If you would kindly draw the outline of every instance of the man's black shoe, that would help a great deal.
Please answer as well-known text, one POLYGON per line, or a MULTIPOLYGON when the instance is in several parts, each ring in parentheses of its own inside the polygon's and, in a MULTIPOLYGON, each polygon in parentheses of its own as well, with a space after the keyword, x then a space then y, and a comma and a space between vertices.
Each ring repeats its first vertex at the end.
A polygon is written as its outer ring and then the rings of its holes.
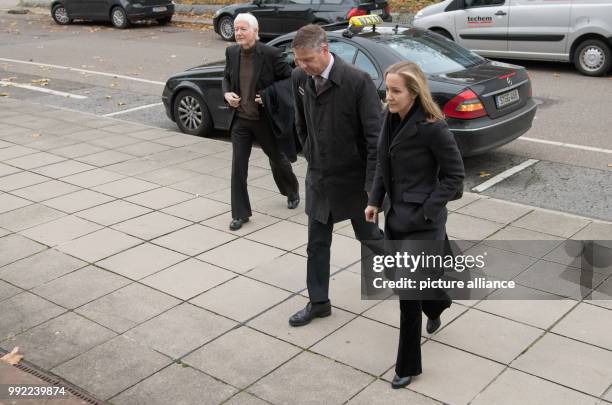
POLYGON ((300 197, 299 194, 294 194, 296 195, 290 195, 287 200, 287 205, 288 209, 294 209, 298 207, 300 201, 300 197))
POLYGON ((249 218, 248 217, 246 218, 233 219, 229 225, 229 229, 233 231, 239 230, 242 226, 243 224, 249 222, 249 218))
POLYGON ((329 300, 325 303, 320 303, 312 304, 310 301, 305 308, 299 311, 289 318, 289 324, 292 326, 302 326, 310 323, 312 319, 319 317, 319 318, 326 317, 331 315, 331 304, 329 300))
POLYGON ((410 384, 412 377, 412 376, 403 377, 399 377, 396 373, 391 383, 392 388, 395 389, 399 389, 405 387, 410 384))
POLYGON ((428 319, 426 326, 426 329, 429 334, 431 334, 435 332, 441 325, 441 321, 439 316, 438 318, 434 319, 428 319))

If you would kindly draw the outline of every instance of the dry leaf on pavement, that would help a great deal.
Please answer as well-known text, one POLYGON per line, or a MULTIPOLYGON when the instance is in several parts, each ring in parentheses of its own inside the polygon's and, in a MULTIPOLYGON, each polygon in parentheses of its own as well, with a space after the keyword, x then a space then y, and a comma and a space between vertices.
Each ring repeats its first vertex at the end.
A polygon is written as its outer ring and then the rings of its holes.
POLYGON ((489 177, 490 175, 491 174, 485 171, 481 171, 479 174, 479 175, 481 178, 485 177, 489 177))
POLYGON ((4 356, 0 358, 0 361, 7 363, 11 365, 15 365, 19 363, 23 358, 24 356, 19 353, 19 347, 14 347, 12 351, 4 356))

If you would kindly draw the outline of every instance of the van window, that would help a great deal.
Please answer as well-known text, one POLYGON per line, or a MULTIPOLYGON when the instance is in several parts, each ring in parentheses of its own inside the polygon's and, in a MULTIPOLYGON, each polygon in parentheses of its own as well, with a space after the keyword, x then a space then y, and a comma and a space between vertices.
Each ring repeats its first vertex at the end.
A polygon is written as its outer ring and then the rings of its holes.
POLYGON ((503 5, 505 2, 505 0, 464 0, 466 9, 469 8, 483 7, 496 6, 503 5))
POLYGON ((416 63, 428 75, 456 72, 484 62, 485 59, 451 41, 431 35, 424 34, 417 36, 395 36, 383 42, 388 46, 397 52, 405 59, 416 63))

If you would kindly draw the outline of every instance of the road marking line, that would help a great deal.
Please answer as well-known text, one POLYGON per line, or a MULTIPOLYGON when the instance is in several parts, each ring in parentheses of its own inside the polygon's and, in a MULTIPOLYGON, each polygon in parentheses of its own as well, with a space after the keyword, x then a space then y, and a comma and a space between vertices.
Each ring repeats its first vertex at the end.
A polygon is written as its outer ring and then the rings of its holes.
POLYGON ((129 109, 102 115, 104 117, 111 117, 127 113, 144 109, 152 107, 157 106, 163 105, 163 103, 155 103, 153 104, 145 105, 129 109))
POLYGON ((36 86, 29 85, 0 80, 0 86, 5 87, 13 87, 36 91, 54 95, 70 98, 79 99, 85 99, 89 97, 80 95, 49 89, 36 86))
POLYGON ((18 63, 37 66, 49 67, 62 70, 66 70, 91 74, 110 77, 123 79, 158 85, 165 85, 165 82, 155 81, 117 74, 76 68, 65 66, 49 64, 18 60, 14 59, 4 58, 0 58, 0 61, 3 61, 13 63, 18 63))
POLYGON ((539 160, 533 159, 528 159, 522 163, 503 172, 495 176, 481 184, 471 189, 471 190, 475 192, 480 193, 484 191, 502 181, 508 178, 534 164, 540 161, 539 160))
POLYGON ((559 142, 527 137, 519 137, 517 139, 531 142, 557 146, 575 149, 604 153, 608 154, 612 154, 612 150, 608 149, 587 146, 568 143, 559 142))

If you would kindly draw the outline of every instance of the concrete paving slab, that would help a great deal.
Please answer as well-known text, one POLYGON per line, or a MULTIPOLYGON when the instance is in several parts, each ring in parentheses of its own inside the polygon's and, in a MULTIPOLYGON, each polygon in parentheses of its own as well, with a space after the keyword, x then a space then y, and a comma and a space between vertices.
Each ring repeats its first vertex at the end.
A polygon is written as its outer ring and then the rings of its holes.
POLYGON ((12 297, 22 292, 23 292, 23 290, 2 280, 0 280, 0 301, 2 301, 12 297))
POLYGON ((224 189, 229 188, 228 182, 224 179, 209 175, 199 175, 178 183, 172 184, 172 188, 182 191, 201 196, 205 196, 224 189))
POLYGON ((139 142, 120 147, 114 147, 114 149, 120 152, 129 154, 134 156, 141 157, 147 156, 153 154, 172 149, 170 146, 160 144, 155 142, 147 141, 143 141, 137 138, 139 142))
POLYGON ((95 167, 84 163, 72 160, 64 160, 64 161, 57 163, 34 169, 33 171, 39 174, 55 179, 57 179, 86 171, 95 169, 95 167))
POLYGON ((1 267, 46 249, 46 247, 20 235, 13 234, 0 238, 0 267, 1 267))
POLYGON ((144 240, 149 240, 172 232, 178 229, 189 226, 191 222, 183 220, 179 218, 156 211, 113 225, 112 228, 144 240))
POLYGON ((208 251, 196 257, 201 260, 238 273, 244 273, 256 267, 267 263, 284 254, 285 251, 241 238, 237 239, 208 251))
POLYGON ((534 210, 534 211, 515 222, 513 226, 532 230, 538 232, 552 234, 556 236, 567 238, 575 234, 589 224, 589 221, 583 218, 540 210, 534 210))
POLYGON ((104 150, 104 151, 96 153, 78 157, 76 160, 98 167, 108 166, 114 164, 126 161, 135 158, 133 155, 112 150, 104 150))
POLYGON ((192 368, 177 364, 173 364, 148 378, 111 399, 112 403, 118 405, 165 405, 169 404, 182 405, 198 404, 205 405, 215 405, 221 403, 235 393, 236 389, 192 368))
POLYGON ((178 168, 174 165, 169 167, 165 167, 152 171, 142 173, 135 175, 135 177, 163 186, 167 186, 184 181, 184 180, 200 175, 196 172, 178 168))
MULTIPOLYGON (((252 204, 260 200, 272 197, 275 195, 274 192, 257 187, 249 186, 248 189, 249 194, 249 198, 252 204)), ((231 204, 231 187, 227 187, 212 193, 207 194, 207 197, 214 200, 228 204, 231 204)))
POLYGON ((612 324, 612 310, 602 308, 583 302, 576 306, 558 323, 552 328, 552 332, 607 349, 612 351, 612 333, 610 333, 610 328, 612 324))
POLYGON ((188 303, 184 303, 167 311, 152 319, 143 323, 127 332, 126 336, 144 345, 173 358, 180 358, 236 326, 236 323, 188 303))
POLYGON ((138 239, 114 230, 107 228, 100 230, 73 240, 59 246, 58 249, 71 255, 92 263, 103 259, 142 243, 142 241, 138 239))
POLYGON ((171 363, 170 359, 122 335, 121 335, 53 369, 52 371, 90 392, 95 392, 100 398, 107 399, 112 397, 153 374, 171 363))
POLYGON ((244 322, 279 303, 289 297, 290 293, 282 290, 242 276, 239 276, 190 300, 191 303, 202 307, 240 322, 244 322))
POLYGON ((133 178, 126 178, 94 187, 93 190, 119 198, 123 198, 146 191, 159 187, 156 184, 133 178))
POLYGON ((114 198, 104 194, 86 189, 85 189, 44 201, 44 205, 68 213, 73 213, 93 207, 114 200, 114 198))
POLYGON ((234 235, 197 224, 195 224, 173 232, 153 240, 152 242, 156 244, 179 252, 191 256, 197 255, 227 243, 235 239, 234 235))
POLYGON ((28 361, 45 369, 50 369, 83 353, 115 337, 116 333, 70 311, 58 317, 54 318, 23 333, 2 342, 2 346, 6 348, 18 347, 28 361))
POLYGON ((35 173, 23 171, 11 174, 5 176, 0 178, 0 191, 10 191, 19 189, 25 187, 44 182, 49 180, 49 178, 35 173))
POLYGON ((185 260, 188 256, 148 243, 144 243, 98 262, 96 264, 101 267, 134 280, 139 280, 147 276, 185 260))
POLYGON ((607 390, 611 383, 610 378, 612 374, 612 352, 584 343, 553 334, 548 333, 511 364, 512 367, 577 390, 596 396, 600 396, 607 390))
POLYGON ((61 180, 72 184, 78 185, 82 187, 92 187, 103 184, 118 180, 123 178, 126 176, 103 169, 95 169, 84 172, 75 174, 61 178, 61 180))
POLYGON ((297 224, 285 221, 282 221, 260 230, 249 235, 247 238, 258 242, 278 247, 285 250, 292 250, 304 245, 307 241, 307 227, 297 224))
POLYGON ((244 391, 242 391, 228 400, 225 404, 228 405, 266 405, 270 403, 260 399, 244 391))
POLYGON ((57 148, 49 150, 49 152, 67 158, 75 159, 83 156, 90 155, 104 151, 105 149, 101 147, 85 142, 80 142, 68 146, 64 146, 57 148))
POLYGON ((64 213, 41 204, 33 204, 28 206, 5 213, 0 215, 0 226, 12 231, 19 231, 68 215, 64 213))
POLYGON ((249 277, 284 289, 289 291, 296 292, 300 291, 306 288, 306 258, 292 253, 287 253, 272 260, 261 264, 247 273, 249 277))
POLYGON ((306 404, 311 404, 324 397, 327 404, 342 404, 359 392, 372 381, 373 377, 349 367, 312 353, 304 352, 258 382, 247 390, 257 396, 273 403, 284 404, 290 403, 295 405, 306 404), (334 378, 324 378, 324 376, 334 376, 334 378), (290 391, 285 387, 291 387, 290 391))
POLYGON ((453 212, 448 215, 447 226, 448 235, 458 239, 480 241, 492 235, 504 227, 504 224, 502 223, 465 215, 453 212))
POLYGON ((230 161, 212 156, 204 156, 181 163, 176 166, 176 167, 193 171, 197 172, 201 174, 209 174, 214 175, 214 172, 223 168, 231 167, 231 161, 230 161))
POLYGON ((30 289, 48 282, 87 265, 87 263, 80 260, 64 254, 54 249, 48 249, 0 268, 0 278, 24 289, 30 289))
POLYGON ((49 153, 43 152, 39 152, 4 161, 8 164, 22 169, 27 170, 60 162, 66 159, 65 158, 49 153))
POLYGON ((235 329, 207 344, 182 360, 191 366, 205 371, 209 374, 238 388, 244 388, 271 372, 280 365, 299 353, 302 349, 246 327, 235 329), (273 346, 274 350, 270 350, 273 346))
POLYGON ((195 195, 164 187, 133 195, 125 200, 147 207, 158 210, 195 198, 195 195))
POLYGON ((158 315, 174 306, 178 305, 180 301, 172 297, 140 284, 133 283, 89 303, 74 311, 118 333, 122 333, 158 315))
MULTIPOLYGON (((251 217, 248 223, 243 225, 239 230, 235 231, 229 230, 229 225, 232 220, 231 210, 224 213, 203 221, 201 223, 212 228, 228 232, 234 235, 241 236, 245 236, 276 223, 281 222, 280 218, 270 216, 256 213, 251 217)), ((230 210, 230 206, 226 204, 227 210, 230 210)))
POLYGON ((17 173, 22 171, 23 170, 1 163, 0 163, 0 177, 5 176, 11 174, 17 173))
MULTIPOLYGON (((198 197, 163 209, 162 212, 192 221, 197 222, 203 221, 229 211, 232 208, 227 204, 222 203, 203 197, 198 197)), ((229 223, 229 221, 226 226, 226 230, 229 223)))
POLYGON ((166 164, 150 160, 146 157, 142 158, 137 156, 136 158, 113 164, 106 166, 105 165, 105 169, 111 171, 127 176, 134 176, 151 171, 157 170, 166 166, 164 165, 166 164))
POLYGON ((158 290, 179 298, 185 300, 192 298, 236 276, 234 273, 200 261, 196 259, 188 259, 141 280, 141 282, 158 290))
POLYGON ((321 354, 371 374, 379 376, 385 373, 395 362, 397 354, 397 343, 399 339, 399 330, 390 326, 364 318, 358 317, 334 332, 309 349, 321 354), (369 354, 364 357, 364 353, 369 354))
POLYGON ((410 390, 411 389, 404 389, 394 390, 390 389, 390 384, 381 380, 377 380, 348 401, 347 405, 375 405, 400 404, 423 405, 442 405, 442 403, 410 390))
POLYGON ((78 212, 75 215, 79 217, 104 226, 110 226, 120 222, 149 213, 151 210, 140 205, 133 204, 129 202, 121 200, 116 200, 89 209, 78 212))
POLYGON ((46 300, 28 292, 23 292, 1 302, 3 310, 0 313, 0 341, 21 333, 33 327, 59 315, 66 310, 46 300))
POLYGON ((376 305, 379 301, 369 300, 361 300, 361 276, 345 270, 335 274, 330 277, 329 294, 332 305, 354 313, 359 314, 376 305))
POLYGON ((32 204, 32 201, 29 201, 23 198, 18 197, 7 193, 2 193, 4 194, 0 194, 0 213, 2 213, 10 211, 32 204))
POLYGON ((475 398, 471 403, 475 405, 482 405, 495 403, 501 405, 511 405, 515 404, 536 405, 544 403, 552 403, 560 405, 591 405, 598 402, 595 398, 572 390, 565 387, 522 372, 510 369, 506 369, 494 382, 475 398))
POLYGON ((503 201, 491 199, 480 199, 458 209, 455 212, 481 218, 497 222, 508 223, 513 222, 529 213, 533 210, 522 205, 514 204, 503 201))
POLYGON ((70 241, 101 229, 100 225, 77 217, 73 215, 69 215, 19 232, 24 236, 49 246, 56 246, 70 241))
POLYGON ((8 147, 0 149, 0 159, 4 162, 8 160, 36 153, 39 151, 36 149, 27 147, 19 145, 13 145, 8 147))
MULTIPOLYGON (((116 149, 137 143, 140 141, 138 138, 134 138, 127 135, 115 135, 102 138, 98 138, 89 142, 92 144, 107 149, 116 149)), ((104 129, 108 131, 112 127, 108 127, 104 129)))

